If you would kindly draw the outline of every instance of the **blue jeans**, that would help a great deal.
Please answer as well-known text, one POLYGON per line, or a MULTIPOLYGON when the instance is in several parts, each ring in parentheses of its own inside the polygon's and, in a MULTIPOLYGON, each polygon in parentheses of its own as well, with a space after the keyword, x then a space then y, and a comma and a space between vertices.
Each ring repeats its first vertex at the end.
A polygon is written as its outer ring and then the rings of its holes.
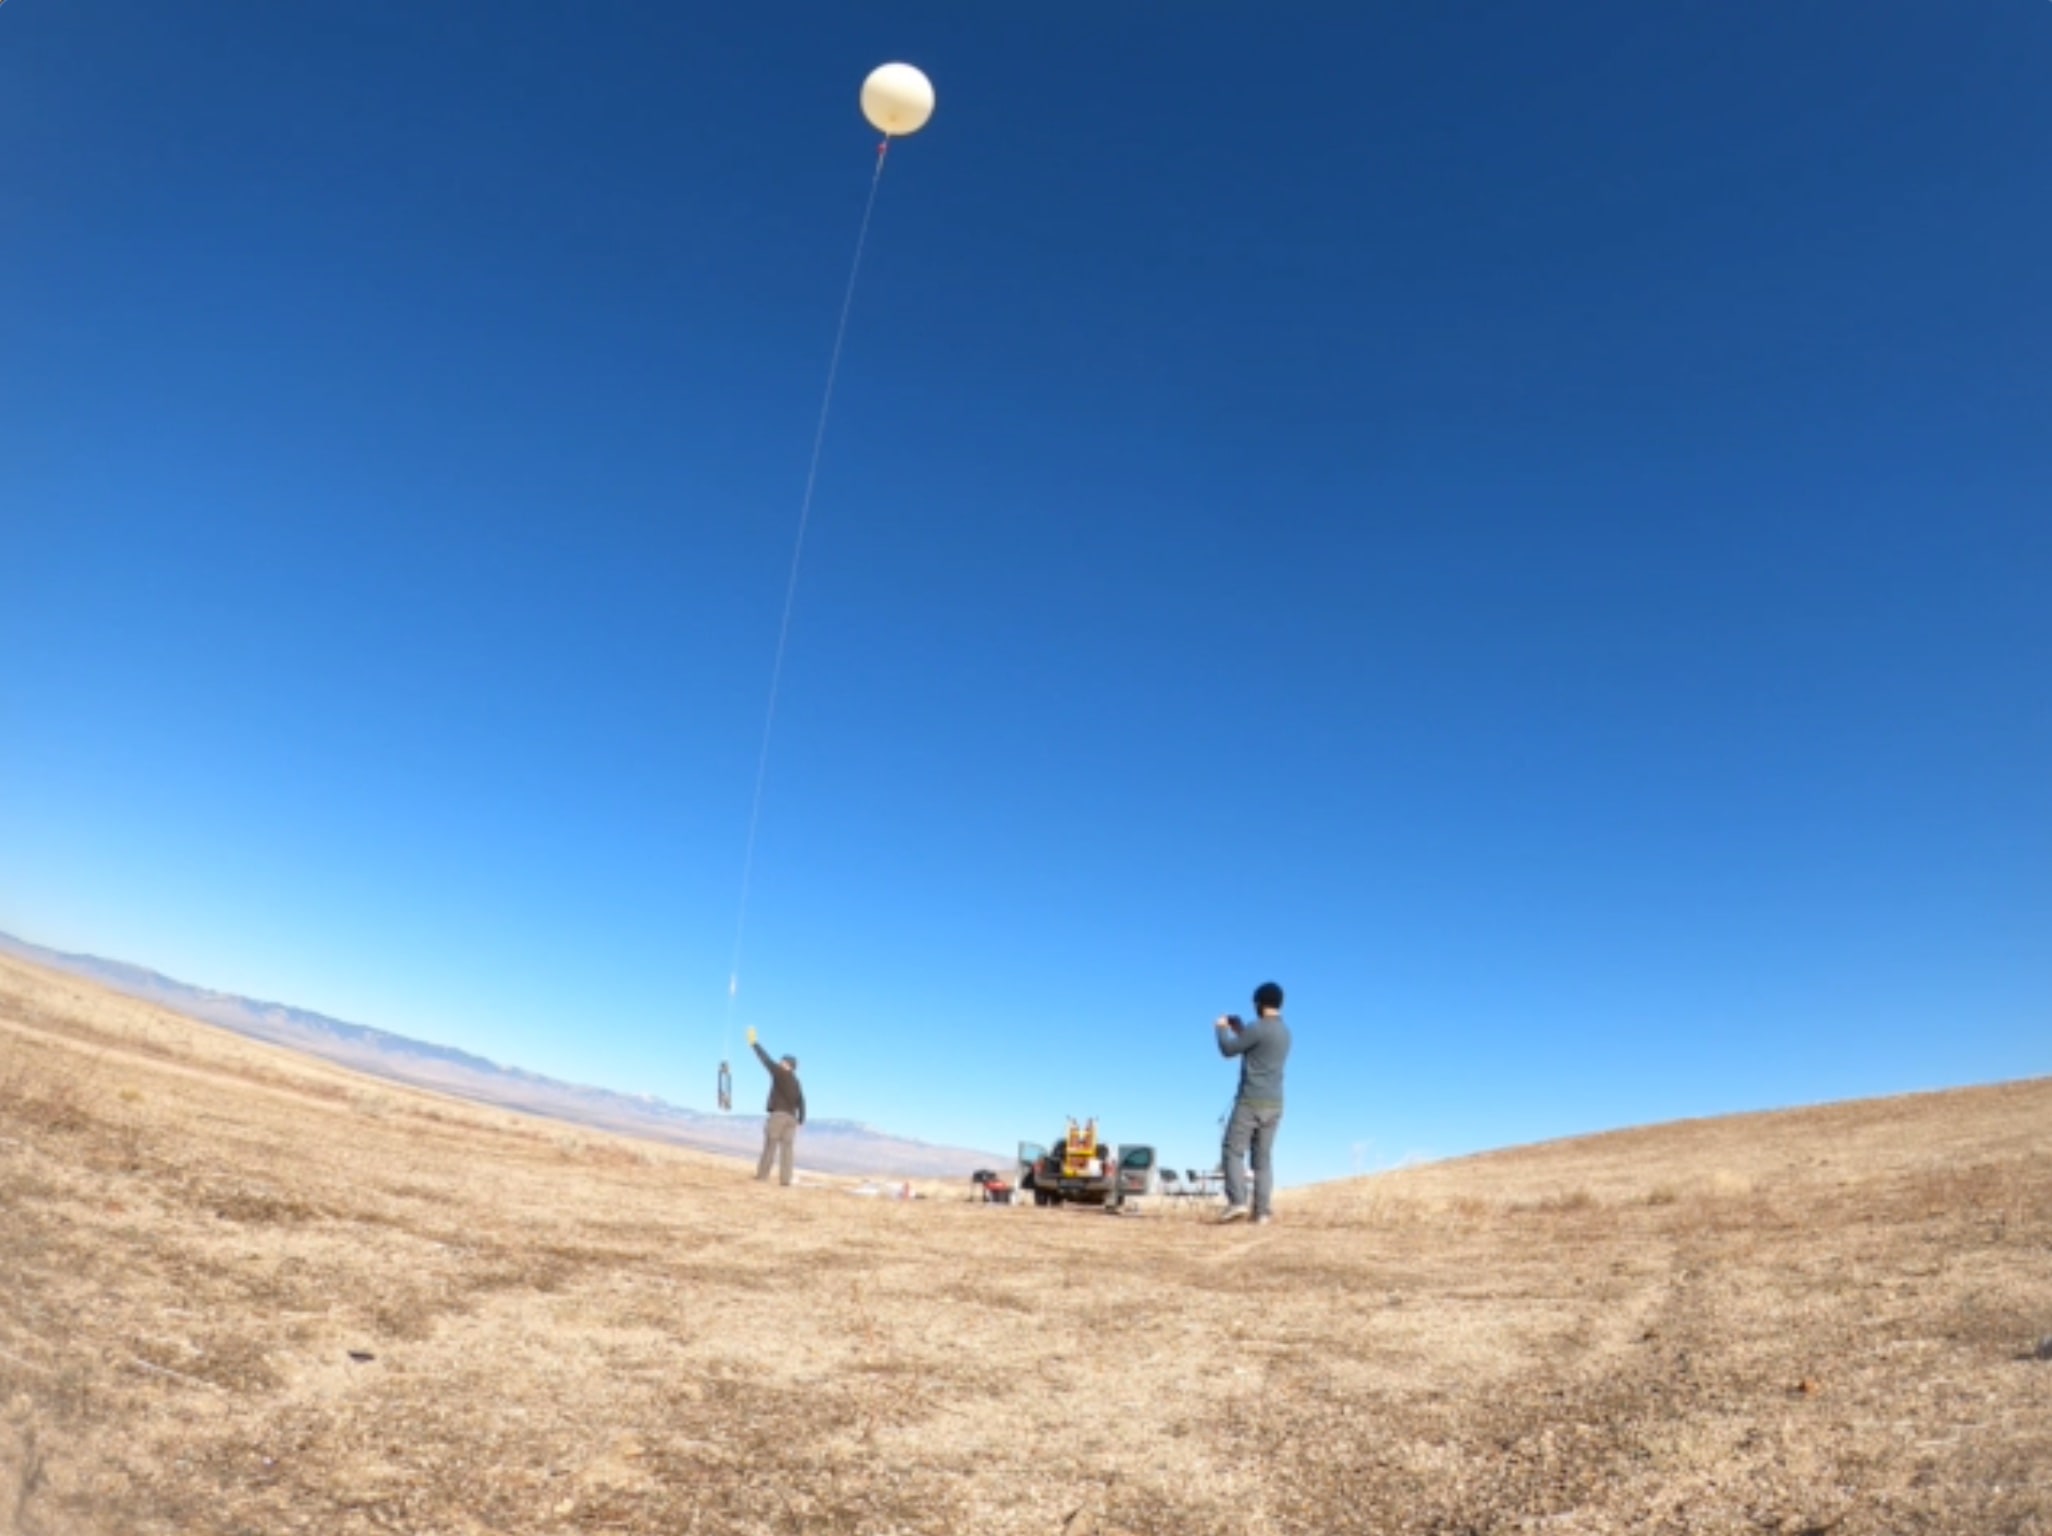
POLYGON ((1221 1153, 1227 1204, 1235 1208, 1247 1203, 1246 1165, 1251 1150, 1251 1162, 1254 1175, 1253 1214, 1260 1217, 1270 1212, 1273 1183, 1271 1152, 1283 1112, 1282 1105, 1258 1105, 1236 1101, 1227 1128, 1221 1153))

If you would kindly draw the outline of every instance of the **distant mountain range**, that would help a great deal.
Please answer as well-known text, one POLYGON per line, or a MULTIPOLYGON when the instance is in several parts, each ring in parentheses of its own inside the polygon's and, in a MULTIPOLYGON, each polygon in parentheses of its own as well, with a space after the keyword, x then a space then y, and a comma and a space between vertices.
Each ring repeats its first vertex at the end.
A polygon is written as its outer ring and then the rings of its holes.
MULTIPOLYGON (((85 979, 173 1012, 373 1076, 515 1111, 727 1155, 754 1156, 761 1146, 761 1115, 716 1114, 674 1106, 652 1095, 633 1095, 555 1080, 468 1053, 276 1003, 198 988, 132 964, 50 950, 0 932, 0 953, 85 979)), ((855 1121, 810 1118, 800 1135, 798 1164, 815 1171, 896 1177, 963 1178, 977 1168, 1006 1166, 1009 1158, 890 1135, 855 1121)))

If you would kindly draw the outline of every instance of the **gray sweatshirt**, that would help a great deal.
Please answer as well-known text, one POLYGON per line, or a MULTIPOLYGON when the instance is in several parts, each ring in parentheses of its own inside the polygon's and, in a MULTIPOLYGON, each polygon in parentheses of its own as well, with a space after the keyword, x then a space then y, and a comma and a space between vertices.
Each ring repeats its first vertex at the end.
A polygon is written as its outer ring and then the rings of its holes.
POLYGON ((1241 1057, 1241 1075, 1236 1101, 1253 1106, 1280 1108, 1284 1102, 1284 1065, 1291 1047, 1291 1033, 1279 1013, 1247 1022, 1237 1031, 1222 1029, 1216 1032, 1221 1055, 1241 1057))

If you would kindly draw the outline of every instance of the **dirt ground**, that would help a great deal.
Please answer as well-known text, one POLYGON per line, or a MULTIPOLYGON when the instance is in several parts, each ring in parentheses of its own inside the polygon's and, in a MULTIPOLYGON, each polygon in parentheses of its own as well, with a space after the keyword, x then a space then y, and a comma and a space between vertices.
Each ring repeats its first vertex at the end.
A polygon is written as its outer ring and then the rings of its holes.
POLYGON ((0 959, 0 1531, 32 1536, 270 1536, 274 1533, 1030 1533, 1041 1536, 1205 1536, 1209 1533, 2052 1532, 2052 1282, 2052 1080, 1628 1132, 1288 1192, 1271 1228, 1213 1228, 1176 1203, 1129 1218, 971 1204, 952 1186, 912 1201, 853 1197, 849 1181, 765 1188, 734 1162, 576 1131, 361 1079, 27 966, 0 959))

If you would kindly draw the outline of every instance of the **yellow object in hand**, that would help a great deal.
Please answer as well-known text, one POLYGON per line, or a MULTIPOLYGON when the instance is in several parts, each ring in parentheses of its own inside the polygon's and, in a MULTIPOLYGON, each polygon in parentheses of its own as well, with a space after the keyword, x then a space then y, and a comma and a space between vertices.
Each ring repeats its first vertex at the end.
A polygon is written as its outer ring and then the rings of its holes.
POLYGON ((748 1044, 752 1046, 757 1043, 757 1034, 753 1026, 746 1029, 746 1040, 748 1044))

